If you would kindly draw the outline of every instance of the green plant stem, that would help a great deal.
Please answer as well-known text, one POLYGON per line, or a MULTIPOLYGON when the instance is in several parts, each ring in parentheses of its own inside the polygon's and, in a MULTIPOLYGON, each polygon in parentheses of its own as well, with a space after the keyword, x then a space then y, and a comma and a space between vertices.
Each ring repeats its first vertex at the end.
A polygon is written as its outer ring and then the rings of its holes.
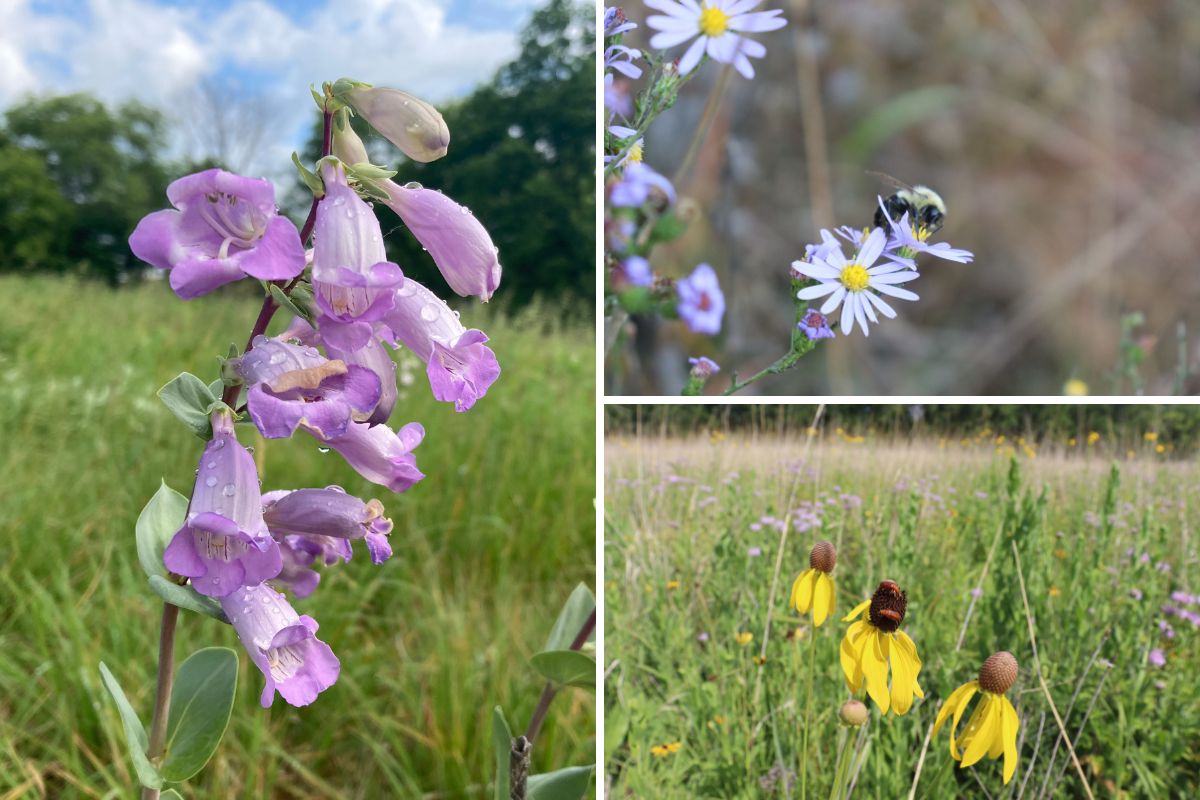
MULTIPOLYGON (((551 703, 559 690, 551 682, 547 682, 524 737, 531 745, 536 739, 551 703)), ((594 630, 596 621, 596 611, 594 610, 583 624, 569 648, 571 650, 580 650, 594 630)))
POLYGON ((843 727, 839 730, 838 756, 830 794, 830 800, 839 800, 845 796, 845 791, 854 742, 857 742, 857 735, 851 736, 847 728, 843 727))
MULTIPOLYGON (((155 761, 162 756, 165 746, 169 703, 173 685, 174 663, 174 644, 179 608, 171 604, 164 603, 161 621, 156 696, 148 747, 147 755, 150 760, 155 761)), ((142 800, 158 800, 161 790, 144 787, 142 793, 142 800)))
POLYGON ((703 111, 683 160, 672 178, 672 184, 678 188, 681 182, 688 174, 711 125, 715 117, 727 88, 733 69, 732 64, 724 64, 715 85, 710 93, 703 111))
POLYGON ((804 710, 804 728, 802 732, 802 742, 800 771, 801 791, 802 800, 807 799, 807 763, 809 759, 809 733, 812 722, 812 714, 811 709, 813 690, 813 674, 816 661, 816 626, 811 626, 809 637, 809 652, 806 666, 807 678, 806 696, 804 710))

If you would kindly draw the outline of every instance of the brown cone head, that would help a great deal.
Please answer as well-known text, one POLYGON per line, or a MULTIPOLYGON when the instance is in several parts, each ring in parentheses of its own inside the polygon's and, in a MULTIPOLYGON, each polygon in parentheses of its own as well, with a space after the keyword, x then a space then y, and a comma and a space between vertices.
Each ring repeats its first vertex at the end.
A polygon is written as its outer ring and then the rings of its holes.
POLYGON ((813 547, 810 553, 810 567, 825 573, 832 573, 836 564, 836 550, 833 544, 827 541, 819 541, 813 547))
POLYGON ((1000 651, 987 658, 979 670, 979 686, 985 691, 996 694, 1005 694, 1014 683, 1018 674, 1018 662, 1012 654, 1006 651, 1000 651))
POLYGON ((891 633, 898 629, 903 621, 906 612, 907 602, 906 593, 894 581, 884 580, 879 585, 872 597, 869 608, 869 619, 871 624, 878 629, 886 633, 891 633))

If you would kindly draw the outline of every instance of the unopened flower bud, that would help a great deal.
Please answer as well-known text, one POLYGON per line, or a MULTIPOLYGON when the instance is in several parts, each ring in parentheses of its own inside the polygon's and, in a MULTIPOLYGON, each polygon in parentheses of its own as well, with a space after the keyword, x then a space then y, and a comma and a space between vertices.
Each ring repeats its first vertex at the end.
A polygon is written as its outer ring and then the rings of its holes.
POLYGON ((836 550, 833 544, 827 541, 817 541, 810 552, 810 567, 825 573, 832 573, 836 564, 836 550))
POLYGON ((350 165, 369 163, 369 156, 361 139, 346 120, 345 125, 341 128, 334 126, 332 141, 332 153, 345 164, 350 165))
POLYGON ((843 704, 839 711, 839 717, 844 724, 854 727, 859 727, 867 721, 869 715, 869 711, 865 704, 856 699, 850 699, 843 704))
POLYGON ((1000 651, 988 657, 980 668, 979 679, 980 688, 987 692, 995 694, 1005 694, 1011 687, 1018 676, 1018 663, 1013 655, 1006 651, 1000 651))
POLYGON ((345 93, 345 100, 382 135, 394 144, 410 158, 419 162, 431 162, 446 155, 450 138, 448 128, 440 113, 430 104, 399 90, 381 87, 356 87, 345 93))

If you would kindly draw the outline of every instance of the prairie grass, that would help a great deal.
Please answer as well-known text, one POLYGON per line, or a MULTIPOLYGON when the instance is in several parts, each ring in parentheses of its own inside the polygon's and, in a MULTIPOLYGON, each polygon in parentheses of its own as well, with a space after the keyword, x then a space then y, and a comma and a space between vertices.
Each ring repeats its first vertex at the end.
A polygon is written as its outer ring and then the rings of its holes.
MULTIPOLYGON (((562 603, 578 581, 594 585, 594 358, 589 327, 561 325, 559 309, 534 307, 513 315, 472 305, 463 321, 487 330, 505 373, 485 398, 467 415, 431 399, 422 365, 399 353, 405 386, 391 425, 419 419, 428 431, 416 457, 427 478, 401 497, 363 481, 334 453, 320 454, 311 438, 265 442, 244 428, 241 441, 255 448, 266 489, 339 484, 355 495, 380 498, 395 523, 393 559, 377 568, 362 554, 326 573, 316 594, 296 606, 321 622, 321 634, 342 660, 341 680, 309 707, 295 710, 278 699, 269 711, 257 706, 263 679, 243 655, 233 722, 213 761, 188 788, 189 796, 211 798, 477 797, 489 791, 491 709, 500 703, 516 729, 526 725, 543 685, 526 660, 541 647, 562 603)), ((6 553, 0 568, 0 799, 130 797, 135 783, 119 720, 101 685, 97 664, 106 661, 148 724, 161 604, 147 586, 134 550, 133 521, 161 480, 187 494, 201 445, 154 397, 155 390, 181 370, 215 378, 216 356, 245 339, 259 304, 250 294, 227 293, 183 304, 161 283, 117 291, 67 280, 2 278, 8 308, 0 325, 0 536, 6 553)), ((535 749, 534 772, 593 761, 593 695, 571 690, 559 695, 535 749)), ((206 644, 240 648, 232 629, 185 611, 179 625, 177 660, 206 644)))
POLYGON ((608 796, 675 798, 831 797, 839 742, 849 735, 857 760, 851 770, 854 797, 1086 797, 1037 678, 1014 553, 1019 554, 1045 678, 1094 796, 1133 798, 1194 797, 1200 789, 1200 694, 1193 676, 1200 653, 1200 617, 1180 618, 1163 607, 1200 611, 1170 594, 1196 592, 1198 556, 1195 534, 1198 481, 1194 462, 1164 459, 1151 444, 1115 459, 1102 445, 1069 449, 1048 443, 1014 451, 972 430, 955 441, 794 433, 761 436, 609 437, 606 442, 605 743, 608 796), (838 661, 838 646, 847 626, 840 618, 887 578, 908 591, 905 625, 924 663, 919 679, 925 695, 906 716, 881 718, 876 707, 857 740, 836 718, 848 694, 838 661), (1014 652, 1022 670, 1009 694, 1020 714, 1019 764, 1007 787, 996 759, 961 770, 950 757, 946 730, 928 739, 938 707, 958 685, 974 679, 983 660, 998 649, 1014 652), (792 579, 808 566, 809 549, 822 538, 837 545, 837 612, 813 635, 810 618, 787 607, 792 579), (1149 654, 1161 649, 1166 665, 1155 666, 1149 654), (1175 636, 1167 639, 1158 623, 1169 623, 1175 636), (785 536, 775 520, 792 519, 785 536))

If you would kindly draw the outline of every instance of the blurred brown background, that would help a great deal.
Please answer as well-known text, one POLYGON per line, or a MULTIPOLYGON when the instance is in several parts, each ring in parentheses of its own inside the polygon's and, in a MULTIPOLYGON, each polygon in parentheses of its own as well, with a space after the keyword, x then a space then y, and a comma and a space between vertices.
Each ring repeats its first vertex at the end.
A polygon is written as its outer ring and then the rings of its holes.
MULTIPOLYGON (((705 260, 719 271, 729 305, 721 338, 694 337, 676 323, 657 327, 653 357, 636 360, 619 391, 633 394, 678 393, 689 355, 709 354, 724 368, 710 388, 725 389, 731 368, 747 376, 784 354, 792 315, 787 268, 824 225, 868 225, 877 195, 891 193, 868 169, 939 190, 948 205, 947 224, 937 238, 977 254, 970 266, 923 257, 917 303, 896 302, 899 319, 823 344, 788 374, 766 378, 742 394, 1058 394, 1071 377, 1086 381, 1092 394, 1198 392, 1200 384, 1200 287, 1200 1, 1196 0, 914 0, 902 3, 879 0, 769 0, 756 10, 784 7, 789 27, 755 37, 769 49, 752 82, 735 74, 692 172, 679 185, 681 203, 697 205, 690 231, 651 259, 657 273, 680 277, 705 260), (1146 317, 1122 349, 1121 317, 1140 310, 1146 317), (1146 357, 1135 375, 1128 368, 1139 347, 1146 357)), ((648 133, 645 161, 670 178, 678 168, 722 65, 708 63, 648 133)), ((648 8, 632 0, 623 9, 641 26, 625 43, 646 47, 648 8)))

